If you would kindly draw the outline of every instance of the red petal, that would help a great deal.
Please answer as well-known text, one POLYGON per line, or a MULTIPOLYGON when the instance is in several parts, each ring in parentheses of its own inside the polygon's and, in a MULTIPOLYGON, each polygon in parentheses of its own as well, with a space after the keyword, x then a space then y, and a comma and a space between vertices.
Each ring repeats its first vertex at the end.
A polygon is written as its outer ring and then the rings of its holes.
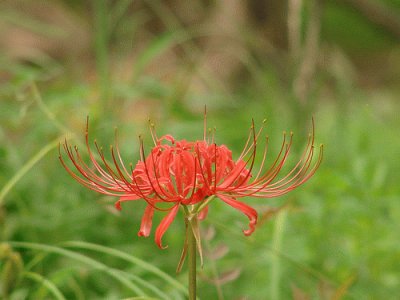
POLYGON ((115 202, 114 206, 115 206, 116 209, 121 210, 121 202, 136 200, 142 199, 142 198, 136 195, 130 195, 128 196, 121 196, 119 200, 115 202))
POLYGON ((167 246, 163 247, 162 244, 162 240, 161 242, 162 237, 174 219, 179 208, 179 205, 175 205, 171 210, 162 220, 156 230, 155 235, 155 241, 156 243, 160 249, 164 249, 168 247, 167 246))
POLYGON ((255 228, 257 221, 257 217, 258 215, 255 209, 233 198, 225 196, 226 195, 217 194, 216 196, 229 205, 238 210, 239 210, 245 214, 249 219, 249 229, 247 230, 243 230, 243 233, 247 236, 251 235, 255 229, 255 228))
POLYGON ((154 210, 153 206, 149 205, 147 205, 141 222, 140 231, 138 232, 138 236, 141 236, 148 237, 151 231, 152 226, 152 222, 154 211, 154 210))
POLYGON ((248 172, 246 168, 246 162, 242 160, 239 160, 229 174, 224 180, 217 188, 221 190, 223 189, 227 189, 232 188, 232 184, 236 181, 243 172, 248 172))

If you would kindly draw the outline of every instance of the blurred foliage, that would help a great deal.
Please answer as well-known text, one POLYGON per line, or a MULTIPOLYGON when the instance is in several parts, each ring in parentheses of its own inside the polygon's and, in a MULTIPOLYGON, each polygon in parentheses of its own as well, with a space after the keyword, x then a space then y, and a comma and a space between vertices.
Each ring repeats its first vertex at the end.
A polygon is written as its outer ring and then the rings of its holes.
MULTIPOLYGON (((164 238, 170 248, 161 252, 151 239, 138 238, 136 234, 144 207, 143 203, 128 204, 120 214, 113 207, 113 199, 87 191, 71 179, 58 162, 57 143, 66 137, 80 146, 83 142, 86 116, 90 116, 90 138, 106 146, 113 141, 114 127, 118 125, 122 155, 134 164, 138 159, 138 135, 144 133, 147 145, 151 145, 147 127, 148 117, 155 121, 159 135, 170 133, 178 138, 197 139, 202 137, 202 110, 207 104, 209 125, 216 128, 216 142, 228 145, 237 156, 245 141, 252 117, 258 125, 266 118, 272 153, 279 147, 283 130, 295 131, 293 158, 300 153, 314 115, 317 141, 326 145, 324 164, 306 186, 280 199, 267 200, 247 199, 259 210, 263 225, 248 239, 241 232, 247 220, 232 209, 215 200, 203 225, 206 256, 204 269, 199 270, 199 298, 205 299, 396 299, 400 291, 400 244, 398 236, 400 229, 400 154, 399 119, 400 53, 399 38, 388 23, 369 17, 366 7, 379 2, 383 18, 400 14, 400 3, 395 0, 303 1, 300 7, 292 7, 294 1, 287 1, 295 25, 292 33, 287 33, 287 5, 274 1, 93 1, 0 1, 0 188, 0 267, 2 298, 13 299, 118 299, 145 295, 163 299, 185 299, 186 273, 174 275, 183 242, 184 226, 178 217, 164 238), (270 209, 283 206, 276 214, 270 209)), ((155 223, 161 220, 161 214, 156 214, 155 223)))

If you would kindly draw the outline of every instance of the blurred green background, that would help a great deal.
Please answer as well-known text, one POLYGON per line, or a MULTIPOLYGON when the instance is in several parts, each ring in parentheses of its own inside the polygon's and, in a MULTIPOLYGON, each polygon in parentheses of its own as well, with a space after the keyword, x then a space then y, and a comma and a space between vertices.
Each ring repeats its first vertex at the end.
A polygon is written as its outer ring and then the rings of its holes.
MULTIPOLYGON (((204 268, 199 270, 199 299, 398 299, 400 292, 400 97, 400 2, 396 0, 315 0, 261 1, 220 0, 162 1, 102 0, 96 1, 2 0, 0 7, 0 299, 145 299, 185 299, 186 267, 181 274, 174 274, 183 244, 184 225, 179 215, 163 238, 169 249, 159 250, 151 238, 137 238, 144 203, 128 203, 120 214, 113 207, 114 199, 87 190, 70 178, 58 161, 58 143, 66 137, 82 148, 86 116, 90 116, 91 139, 106 147, 113 142, 114 126, 119 128, 121 151, 126 160, 136 163, 138 159, 138 134, 144 134, 146 143, 151 146, 146 122, 150 117, 156 124, 159 135, 169 133, 177 138, 202 139, 203 106, 207 104, 209 125, 216 128, 216 143, 229 145, 236 158, 244 145, 252 117, 259 126, 266 117, 272 152, 280 146, 283 131, 294 131, 294 150, 291 154, 293 162, 305 146, 312 116, 315 120, 317 144, 324 143, 324 161, 317 173, 305 186, 279 199, 246 199, 259 211, 262 224, 250 238, 243 236, 241 229, 247 225, 247 218, 217 200, 213 203, 208 217, 202 224, 206 256, 204 268), (270 208, 280 208, 275 214, 270 208)), ((155 223, 161 219, 163 213, 157 213, 155 223)))

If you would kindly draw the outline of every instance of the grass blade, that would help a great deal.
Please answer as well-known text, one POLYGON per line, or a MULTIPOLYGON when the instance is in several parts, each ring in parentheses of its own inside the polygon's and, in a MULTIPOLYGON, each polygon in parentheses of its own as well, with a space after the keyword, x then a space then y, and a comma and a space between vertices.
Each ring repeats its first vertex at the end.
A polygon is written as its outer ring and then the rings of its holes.
POLYGON ((37 273, 31 272, 26 272, 22 273, 22 277, 28 278, 32 280, 37 282, 37 283, 42 285, 47 288, 50 293, 54 296, 54 299, 61 300, 66 300, 66 299, 61 292, 56 286, 56 285, 41 275, 37 273))
POLYGON ((63 136, 63 135, 59 137, 57 137, 57 138, 46 145, 35 155, 15 174, 14 175, 3 187, 0 192, 0 206, 3 204, 5 197, 8 193, 21 178, 38 162, 49 152, 58 146, 60 140, 62 140, 63 136))
POLYGON ((74 252, 69 250, 54 246, 25 242, 20 242, 12 241, 8 243, 13 247, 20 248, 24 248, 54 253, 65 256, 83 263, 96 269, 103 271, 124 285, 138 295, 147 296, 142 289, 140 289, 137 285, 132 283, 131 281, 127 280, 125 276, 121 276, 121 271, 113 269, 93 259, 79 253, 74 252))
POLYGON ((72 241, 62 244, 67 247, 72 247, 86 249, 104 253, 109 255, 114 256, 129 262, 138 266, 156 275, 187 295, 187 291, 186 287, 166 273, 150 264, 134 256, 130 255, 118 250, 103 246, 95 244, 79 241, 72 241))

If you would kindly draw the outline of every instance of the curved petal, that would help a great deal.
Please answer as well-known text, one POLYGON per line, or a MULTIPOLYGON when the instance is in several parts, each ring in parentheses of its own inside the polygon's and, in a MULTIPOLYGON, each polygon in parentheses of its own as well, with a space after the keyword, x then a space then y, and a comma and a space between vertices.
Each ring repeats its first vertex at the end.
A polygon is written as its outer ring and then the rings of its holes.
POLYGON ((219 186, 217 186, 217 189, 222 190, 231 188, 233 183, 240 177, 243 172, 248 172, 248 170, 246 168, 246 162, 242 160, 239 160, 229 174, 219 186))
POLYGON ((151 231, 152 225, 152 221, 154 212, 154 208, 152 205, 148 204, 145 210, 144 214, 142 218, 140 229, 138 233, 138 236, 141 236, 148 237, 151 231))
POLYGON ((255 229, 255 227, 257 223, 257 219, 258 215, 255 209, 233 198, 225 196, 226 195, 216 194, 216 196, 229 205, 245 214, 249 219, 249 229, 245 230, 243 230, 243 233, 247 236, 251 235, 255 229))
POLYGON ((167 248, 167 246, 163 247, 162 244, 162 240, 161 242, 162 237, 174 219, 179 208, 179 205, 175 205, 171 210, 162 220, 156 230, 155 235, 155 241, 159 248, 163 249, 167 248))
POLYGON ((142 199, 143 198, 136 195, 128 195, 130 196, 124 195, 126 196, 121 196, 118 201, 116 201, 114 205, 116 209, 120 210, 122 209, 121 204, 121 202, 136 200, 142 199))

